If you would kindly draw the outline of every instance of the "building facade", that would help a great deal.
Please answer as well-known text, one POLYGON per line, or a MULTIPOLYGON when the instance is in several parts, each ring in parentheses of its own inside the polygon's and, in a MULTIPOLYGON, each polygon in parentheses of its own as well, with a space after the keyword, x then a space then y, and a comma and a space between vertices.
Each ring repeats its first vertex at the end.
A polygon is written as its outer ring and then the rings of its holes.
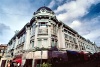
POLYGON ((30 64, 35 65, 36 62, 34 62, 38 59, 47 59, 49 58, 48 55, 49 50, 48 52, 48 50, 54 47, 57 48, 57 49, 59 52, 63 50, 64 51, 66 52, 66 50, 74 51, 79 52, 83 51, 85 53, 89 53, 87 52, 93 53, 97 52, 97 49, 95 43, 91 42, 92 41, 87 40, 80 35, 74 30, 62 22, 57 20, 55 13, 49 8, 44 6, 45 7, 40 7, 35 13, 34 11, 34 15, 32 19, 17 33, 12 37, 8 44, 8 48, 7 51, 8 55, 16 59, 17 58, 21 58, 22 60, 22 64, 23 66, 26 62, 26 59, 30 59, 33 61, 31 62, 30 60, 30 64))
POLYGON ((6 51, 7 49, 7 45, 5 44, 1 44, 0 47, 0 59, 4 56, 5 56, 6 51))

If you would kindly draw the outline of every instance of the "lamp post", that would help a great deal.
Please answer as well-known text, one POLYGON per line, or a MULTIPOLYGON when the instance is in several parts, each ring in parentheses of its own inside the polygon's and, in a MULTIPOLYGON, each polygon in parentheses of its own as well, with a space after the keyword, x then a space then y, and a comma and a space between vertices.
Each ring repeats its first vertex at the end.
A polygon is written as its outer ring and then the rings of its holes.
POLYGON ((33 58, 32 67, 34 67, 35 64, 33 63, 35 62, 34 57, 34 52, 36 51, 35 47, 34 49, 32 49, 33 54, 33 58))
POLYGON ((41 52, 41 58, 40 67, 42 67, 42 57, 43 51, 42 50, 43 46, 42 45, 41 52))

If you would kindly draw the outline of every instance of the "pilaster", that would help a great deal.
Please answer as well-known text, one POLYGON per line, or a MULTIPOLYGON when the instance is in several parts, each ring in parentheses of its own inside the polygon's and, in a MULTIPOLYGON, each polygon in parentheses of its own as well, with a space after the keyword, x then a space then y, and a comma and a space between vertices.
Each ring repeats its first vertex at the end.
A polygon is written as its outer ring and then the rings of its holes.
MULTIPOLYGON (((51 24, 52 23, 48 22, 48 45, 50 48, 51 44, 51 24)), ((50 20, 50 19, 49 18, 49 20, 50 20)))
POLYGON ((37 22, 37 18, 36 20, 36 24, 35 33, 34 43, 34 47, 37 47, 38 41, 37 39, 38 35, 38 31, 39 27, 37 22))
POLYGON ((24 50, 26 50, 32 47, 30 44, 30 36, 31 36, 30 32, 31 34, 30 27, 27 26, 26 29, 26 37, 25 41, 24 50))
POLYGON ((18 37, 16 35, 16 39, 14 40, 16 40, 14 50, 14 55, 16 52, 16 48, 18 44, 18 37))

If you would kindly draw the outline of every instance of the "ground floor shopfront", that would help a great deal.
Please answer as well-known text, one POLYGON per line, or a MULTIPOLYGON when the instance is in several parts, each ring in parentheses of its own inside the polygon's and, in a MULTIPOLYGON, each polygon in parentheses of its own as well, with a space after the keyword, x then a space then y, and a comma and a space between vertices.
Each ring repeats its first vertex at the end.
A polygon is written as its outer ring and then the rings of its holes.
POLYGON ((43 51, 39 51, 31 52, 25 52, 22 54, 14 56, 12 60, 15 64, 15 61, 17 63, 21 63, 19 64, 23 67, 40 67, 41 63, 43 66, 43 64, 47 65, 48 64, 52 67, 53 67, 60 64, 64 64, 69 62, 73 62, 74 60, 74 62, 81 61, 87 61, 88 59, 88 54, 86 54, 83 52, 74 51, 68 50, 60 51, 56 51, 52 50, 54 51, 50 50, 49 51, 47 50, 43 51))
POLYGON ((22 64, 20 64, 24 67, 40 67, 41 64, 47 64, 52 67, 53 63, 67 62, 68 60, 68 58, 67 51, 34 51, 36 52, 32 52, 24 53, 22 59, 22 64))
POLYGON ((8 62, 13 60, 13 58, 9 57, 3 57, 2 59, 1 57, 0 63, 0 67, 7 67, 7 64, 8 62))

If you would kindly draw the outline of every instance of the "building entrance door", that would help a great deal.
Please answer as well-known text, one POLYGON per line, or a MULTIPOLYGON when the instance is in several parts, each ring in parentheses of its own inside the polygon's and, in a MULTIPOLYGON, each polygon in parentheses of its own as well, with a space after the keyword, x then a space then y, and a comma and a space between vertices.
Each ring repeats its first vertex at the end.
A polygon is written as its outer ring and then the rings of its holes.
POLYGON ((26 61, 23 67, 32 67, 32 63, 33 59, 26 59, 26 61))

